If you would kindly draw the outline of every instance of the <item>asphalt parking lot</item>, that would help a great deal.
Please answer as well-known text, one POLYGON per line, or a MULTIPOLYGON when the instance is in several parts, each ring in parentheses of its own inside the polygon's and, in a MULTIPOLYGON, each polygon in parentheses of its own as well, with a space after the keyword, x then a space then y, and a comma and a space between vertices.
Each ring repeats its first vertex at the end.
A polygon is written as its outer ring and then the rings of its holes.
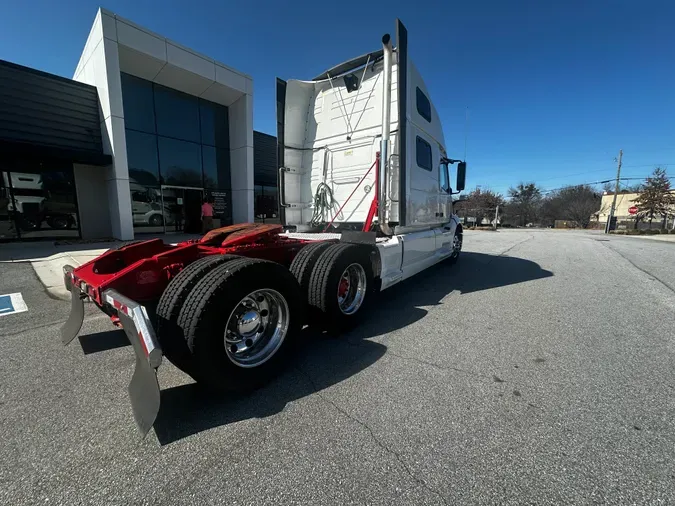
POLYGON ((48 297, 28 264, 0 264, 0 294, 21 292, 29 311, 0 318, 0 504, 496 504, 674 503, 675 491, 675 244, 583 232, 509 230, 466 233, 464 254, 457 266, 438 266, 382 294, 377 306, 363 326, 336 340, 306 330, 285 374, 250 397, 218 398, 200 392, 190 380, 167 362, 159 370, 163 406, 155 430, 140 441, 131 413, 126 390, 135 363, 131 348, 103 315, 89 308, 82 337, 64 349, 57 328, 67 316, 70 304, 48 297))

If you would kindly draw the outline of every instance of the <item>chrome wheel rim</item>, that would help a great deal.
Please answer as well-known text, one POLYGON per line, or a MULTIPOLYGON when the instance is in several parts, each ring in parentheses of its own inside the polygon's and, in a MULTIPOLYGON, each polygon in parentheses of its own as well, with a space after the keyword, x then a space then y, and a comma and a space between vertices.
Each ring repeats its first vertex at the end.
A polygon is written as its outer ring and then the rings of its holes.
POLYGON ((452 256, 454 257, 458 256, 461 251, 462 245, 462 239, 461 235, 457 234, 455 234, 453 238, 452 247, 452 256))
POLYGON ((343 272, 338 283, 337 294, 338 305, 342 314, 350 315, 356 312, 361 306, 365 298, 367 278, 364 268, 358 263, 353 263, 346 268, 343 272))
POLYGON ((225 327, 224 345, 228 358, 239 367, 250 368, 259 366, 271 358, 278 350, 283 343, 287 333, 289 325, 290 313, 286 299, 277 291, 265 288, 251 292, 238 303, 230 314, 225 327))

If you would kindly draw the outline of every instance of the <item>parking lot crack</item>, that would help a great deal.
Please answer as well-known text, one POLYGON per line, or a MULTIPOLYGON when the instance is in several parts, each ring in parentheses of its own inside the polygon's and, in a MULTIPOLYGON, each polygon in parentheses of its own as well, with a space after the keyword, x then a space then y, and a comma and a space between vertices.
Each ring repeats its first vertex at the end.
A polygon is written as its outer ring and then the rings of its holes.
POLYGON ((428 366, 443 371, 452 371, 456 372, 477 378, 493 381, 492 377, 471 371, 451 366, 447 366, 436 363, 413 357, 406 356, 398 354, 389 349, 388 349, 386 353, 405 361, 409 361, 428 366))
POLYGON ((505 255, 518 246, 533 239, 534 239, 534 235, 530 235, 530 236, 514 244, 503 251, 497 256, 500 257, 505 255))
POLYGON ((655 280, 672 292, 675 293, 675 288, 651 272, 641 267, 635 263, 629 258, 625 256, 617 250, 613 248, 608 244, 601 243, 602 245, 618 255, 622 258, 628 262, 637 269, 655 280))
POLYGON ((446 505, 448 504, 444 496, 425 481, 415 475, 413 471, 404 460, 401 454, 392 448, 386 445, 375 433, 369 425, 350 413, 346 410, 320 392, 310 374, 300 367, 295 367, 307 380, 315 394, 324 402, 331 406, 340 413, 367 431, 371 438, 380 449, 392 456, 404 470, 409 477, 418 485, 437 496, 446 505))

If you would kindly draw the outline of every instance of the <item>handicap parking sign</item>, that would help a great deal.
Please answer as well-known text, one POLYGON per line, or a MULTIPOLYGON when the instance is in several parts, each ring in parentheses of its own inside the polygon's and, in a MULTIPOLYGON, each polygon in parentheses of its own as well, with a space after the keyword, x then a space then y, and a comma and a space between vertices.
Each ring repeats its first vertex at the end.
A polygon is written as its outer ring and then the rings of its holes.
POLYGON ((27 307, 22 297, 21 293, 11 293, 13 294, 0 295, 0 316, 22 312, 27 311, 27 307))

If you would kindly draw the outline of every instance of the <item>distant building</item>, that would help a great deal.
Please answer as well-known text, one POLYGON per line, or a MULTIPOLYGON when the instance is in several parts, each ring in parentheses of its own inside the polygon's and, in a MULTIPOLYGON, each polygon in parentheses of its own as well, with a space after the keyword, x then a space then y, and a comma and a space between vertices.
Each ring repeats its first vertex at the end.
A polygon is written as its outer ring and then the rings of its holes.
MULTIPOLYGON (((639 207, 634 203, 640 193, 632 192, 618 192, 617 197, 616 206, 614 215, 617 219, 617 223, 620 224, 623 222, 631 222, 635 220, 635 216, 630 214, 629 209, 634 206, 639 207)), ((614 196, 614 192, 604 192, 601 201, 600 210, 598 214, 598 222, 606 224, 609 216, 614 196)), ((654 216, 653 223, 657 223, 663 220, 663 216, 654 216)), ((675 213, 675 208, 672 212, 675 213)))

